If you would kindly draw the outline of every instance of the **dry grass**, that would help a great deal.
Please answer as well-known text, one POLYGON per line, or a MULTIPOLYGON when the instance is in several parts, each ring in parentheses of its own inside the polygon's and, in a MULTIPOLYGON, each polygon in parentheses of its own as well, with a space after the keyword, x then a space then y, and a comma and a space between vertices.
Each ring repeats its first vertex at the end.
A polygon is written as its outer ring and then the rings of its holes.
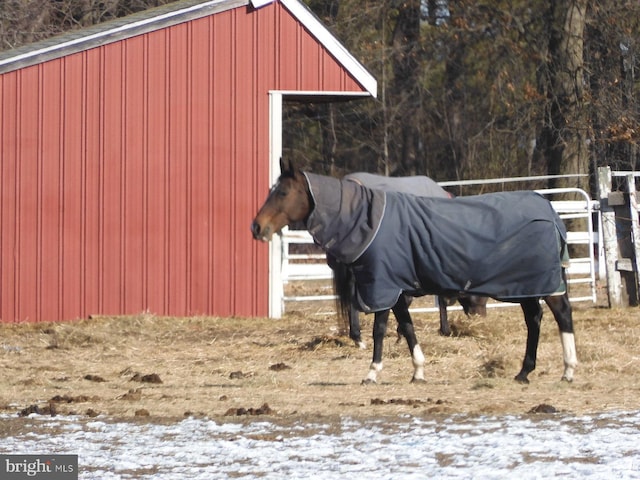
MULTIPOLYGON (((543 403, 574 413, 640 408, 640 385, 636 382, 640 359, 640 310, 634 308, 615 310, 577 306, 574 313, 579 363, 574 384, 561 383, 562 353, 556 326, 549 312, 545 312, 536 371, 530 376, 531 385, 516 384, 511 378, 518 372, 524 351, 526 331, 519 308, 491 310, 486 318, 468 319, 459 312, 450 314, 456 336, 447 339, 437 335, 437 314, 415 315, 416 330, 427 359, 426 385, 409 384, 412 370, 406 344, 396 342, 393 325, 385 343, 384 368, 378 385, 362 386, 372 351, 356 349, 339 331, 335 315, 326 313, 326 305, 288 314, 282 320, 231 318, 161 318, 145 314, 132 317, 111 317, 56 324, 0 324, 0 411, 16 414, 33 405, 46 414, 51 407, 59 414, 76 413, 84 415, 105 414, 116 417, 151 416, 175 419, 186 414, 216 417, 231 413, 267 413, 284 417, 348 415, 356 416, 435 413, 524 413, 543 403)), ((372 316, 361 317, 364 335, 371 335, 372 316)))

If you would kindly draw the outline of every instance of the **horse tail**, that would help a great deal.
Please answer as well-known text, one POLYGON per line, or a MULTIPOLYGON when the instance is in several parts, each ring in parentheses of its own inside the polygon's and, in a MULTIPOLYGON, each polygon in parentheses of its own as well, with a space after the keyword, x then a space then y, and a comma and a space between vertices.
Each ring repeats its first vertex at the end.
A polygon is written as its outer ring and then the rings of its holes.
POLYGON ((349 325, 349 316, 351 305, 354 300, 355 286, 354 277, 350 268, 346 264, 336 261, 331 264, 333 271, 333 281, 334 291, 336 295, 336 308, 339 318, 344 326, 349 325))

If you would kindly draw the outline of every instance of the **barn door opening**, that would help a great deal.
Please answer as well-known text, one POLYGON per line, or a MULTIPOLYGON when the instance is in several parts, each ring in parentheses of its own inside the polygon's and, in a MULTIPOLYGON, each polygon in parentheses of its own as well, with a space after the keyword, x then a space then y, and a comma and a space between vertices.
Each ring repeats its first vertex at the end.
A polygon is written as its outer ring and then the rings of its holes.
MULTIPOLYGON (((334 166, 326 162, 326 140, 322 135, 321 120, 326 122, 327 112, 331 111, 331 102, 343 103, 347 100, 360 99, 370 97, 369 93, 338 92, 270 91, 270 168, 269 173, 272 186, 280 175, 280 159, 283 155, 289 157, 296 162, 297 167, 317 173, 331 174, 334 166)), ((307 299, 326 300, 333 298, 333 294, 305 296, 296 293, 285 295, 284 284, 301 278, 325 281, 332 279, 332 272, 326 264, 324 253, 315 247, 310 235, 305 231, 290 231, 285 227, 281 236, 275 236, 270 244, 269 267, 269 317, 280 318, 285 310, 285 302, 303 301, 307 299)))

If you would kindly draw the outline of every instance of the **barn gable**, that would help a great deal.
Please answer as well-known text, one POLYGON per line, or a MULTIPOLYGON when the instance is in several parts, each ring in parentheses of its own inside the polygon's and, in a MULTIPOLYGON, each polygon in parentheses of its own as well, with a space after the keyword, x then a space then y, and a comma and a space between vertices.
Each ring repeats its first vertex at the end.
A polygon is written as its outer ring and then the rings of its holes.
POLYGON ((270 126, 269 92, 277 91, 375 96, 376 82, 302 3, 296 0, 264 1, 219 0, 206 2, 187 0, 0 54, 0 317, 2 321, 67 320, 97 314, 135 314, 145 311, 161 315, 267 315, 268 251, 252 240, 248 225, 269 184, 270 126))

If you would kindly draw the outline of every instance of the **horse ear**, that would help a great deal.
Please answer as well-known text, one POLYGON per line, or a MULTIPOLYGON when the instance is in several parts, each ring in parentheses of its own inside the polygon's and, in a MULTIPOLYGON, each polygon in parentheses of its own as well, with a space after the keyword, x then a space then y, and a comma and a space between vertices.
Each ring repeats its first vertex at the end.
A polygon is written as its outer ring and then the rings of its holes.
POLYGON ((294 176, 295 174, 295 168, 292 160, 288 160, 288 162, 285 162, 281 156, 280 161, 281 175, 285 175, 294 176))

